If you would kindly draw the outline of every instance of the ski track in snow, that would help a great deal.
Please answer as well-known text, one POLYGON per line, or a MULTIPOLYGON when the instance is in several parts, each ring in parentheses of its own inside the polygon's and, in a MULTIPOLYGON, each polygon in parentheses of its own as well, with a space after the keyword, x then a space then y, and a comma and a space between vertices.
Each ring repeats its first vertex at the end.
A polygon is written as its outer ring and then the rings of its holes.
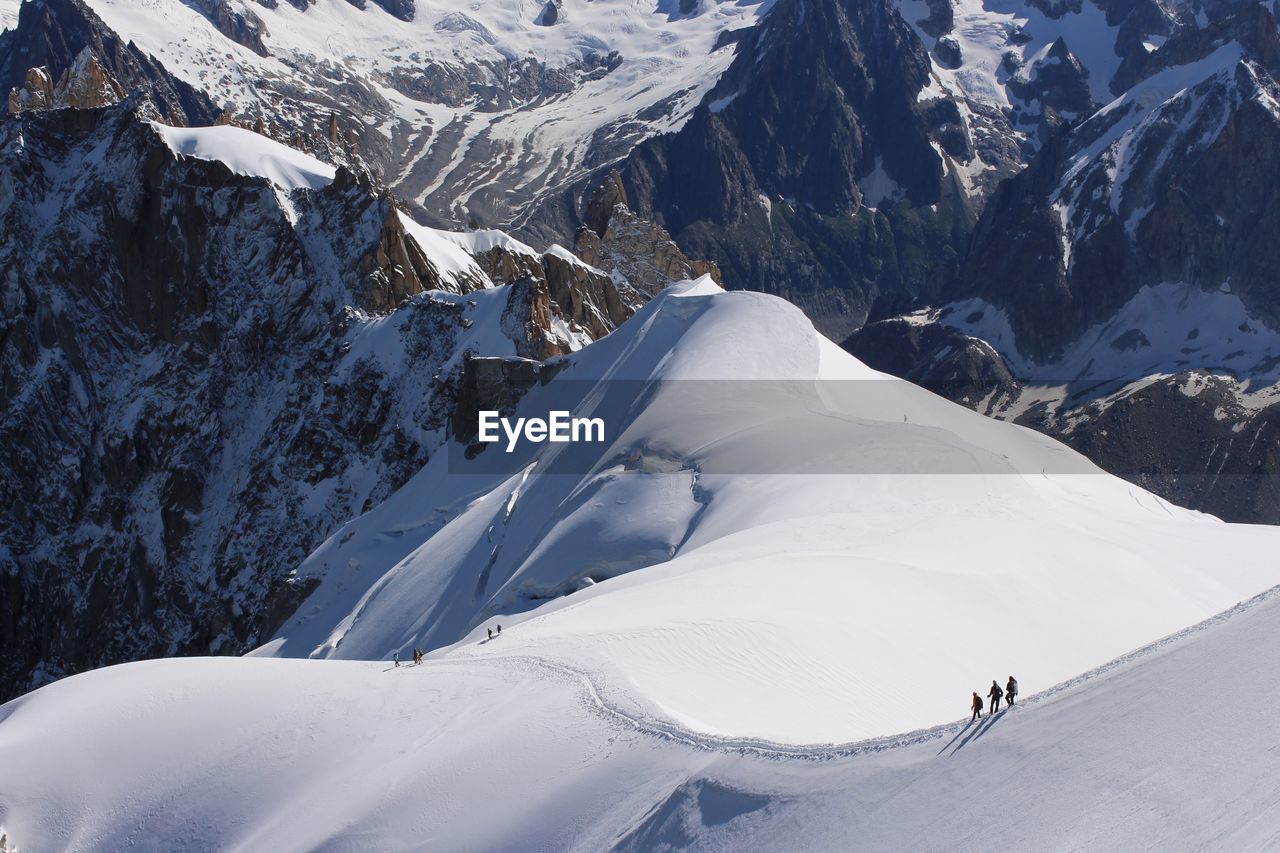
MULTIPOLYGON (((951 737, 939 755, 951 747, 972 722, 964 719, 904 733, 842 743, 791 745, 761 738, 743 737, 724 737, 697 731, 672 720, 628 710, 606 696, 607 690, 600 685, 592 674, 564 663, 533 655, 508 655, 489 657, 467 654, 442 659, 457 663, 462 660, 522 671, 538 669, 555 677, 574 682, 579 686, 582 704, 597 716, 640 734, 684 745, 700 751, 757 756, 770 759, 824 761, 890 751, 951 737)), ((1272 599, 1280 598, 1280 586, 1276 586, 1202 621, 1115 658, 1108 662, 1018 701, 1014 708, 1030 709, 1062 699, 1096 680, 1183 642, 1208 629, 1239 616, 1272 599)), ((994 716, 988 712, 980 719, 979 729, 994 716)))

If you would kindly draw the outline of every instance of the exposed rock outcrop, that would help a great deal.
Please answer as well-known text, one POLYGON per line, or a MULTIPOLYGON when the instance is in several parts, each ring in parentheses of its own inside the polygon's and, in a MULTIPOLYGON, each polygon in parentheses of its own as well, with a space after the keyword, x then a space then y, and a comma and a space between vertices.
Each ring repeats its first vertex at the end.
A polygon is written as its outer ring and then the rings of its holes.
POLYGON ((125 97, 124 89, 98 62, 87 47, 54 84, 47 67, 29 68, 22 87, 10 90, 8 97, 8 112, 12 114, 31 109, 54 109, 68 107, 89 109, 118 103, 125 97))
POLYGON ((593 193, 587 209, 586 223, 579 229, 575 238, 575 252, 586 263, 624 278, 630 285, 651 296, 672 282, 709 275, 718 283, 722 283, 720 272, 715 262, 689 259, 662 226, 633 214, 627 203, 626 191, 619 173, 613 171, 593 193))

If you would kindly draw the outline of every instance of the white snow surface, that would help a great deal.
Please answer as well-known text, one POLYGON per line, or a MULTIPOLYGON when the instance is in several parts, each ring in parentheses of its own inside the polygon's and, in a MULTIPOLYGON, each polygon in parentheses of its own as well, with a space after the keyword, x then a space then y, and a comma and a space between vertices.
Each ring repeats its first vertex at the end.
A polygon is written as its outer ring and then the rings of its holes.
MULTIPOLYGON (((488 277, 473 257, 476 253, 468 250, 467 246, 466 235, 431 228, 422 225, 398 210, 397 215, 403 228, 418 244, 442 272, 457 281, 470 277, 474 280, 485 281, 488 277)), ((537 254, 530 250, 529 254, 537 254)))
MULTIPOLYGON (((543 850, 990 850, 994 832, 1002 846, 1022 850, 1264 850, 1280 841, 1273 805, 1280 795, 1270 746, 1280 740, 1280 669, 1258 665, 1258 655, 1280 644, 1280 602, 1274 592, 1057 688, 973 725, 961 721, 901 736, 839 746, 795 749, 702 737, 660 719, 626 715, 573 669, 545 665, 503 640, 477 648, 476 656, 394 669, 386 663, 208 658, 135 663, 75 676, 0 707, 0 829, 19 850, 543 850)), ((1007 672, 975 671, 972 687, 981 690, 984 678, 1007 672)), ((954 702, 958 716, 968 692, 954 702)))
POLYGON ((334 181, 336 171, 334 167, 298 150, 247 129, 231 126, 218 126, 194 128, 174 127, 151 121, 152 126, 176 154, 224 163, 236 174, 265 177, 284 190, 303 188, 320 189, 334 181))
MULTIPOLYGON (((163 660, 113 667, 63 680, 0 707, 0 829, 18 849, 309 850, 314 849, 553 850, 718 849, 986 849, 994 825, 1015 849, 1267 847, 1277 836, 1267 805, 1280 794, 1265 745, 1276 742, 1280 673, 1255 661, 1280 639, 1280 602, 1271 594, 1189 634, 1107 665, 1107 661, 1279 583, 1277 528, 1230 525, 1174 506, 1108 475, 1047 437, 976 414, 867 368, 817 334, 798 309, 765 294, 724 293, 707 278, 669 288, 615 333, 565 359, 558 374, 520 402, 520 414, 562 407, 607 418, 605 444, 529 445, 493 466, 493 446, 468 464, 439 454, 401 492, 337 532, 300 570, 323 581, 277 638, 250 658, 163 660), (979 726, 955 723, 971 692, 1014 673, 1028 702, 979 726), (389 665, 417 644, 435 649, 422 667, 389 665), (1050 690, 1098 664, 1104 670, 1050 690)), ((479 335, 503 293, 470 294, 479 335)), ((352 340, 352 358, 377 354, 373 330, 352 340)))
POLYGON ((704 279, 667 290, 612 335, 569 357, 554 379, 525 396, 520 415, 561 409, 606 420, 604 444, 523 445, 510 455, 491 445, 474 464, 438 455, 392 498, 336 532, 298 570, 322 583, 260 655, 369 660, 424 646, 437 658, 461 664, 490 650, 474 643, 501 622, 504 648, 587 671, 612 703, 705 733, 792 743, 845 741, 935 724, 950 717, 978 671, 1024 672, 1026 690, 1042 689, 1280 581, 1273 557, 1280 529, 1231 525, 1179 508, 1103 472, 1064 446, 1029 430, 983 417, 869 369, 817 334, 798 309, 762 293, 724 293, 704 279))

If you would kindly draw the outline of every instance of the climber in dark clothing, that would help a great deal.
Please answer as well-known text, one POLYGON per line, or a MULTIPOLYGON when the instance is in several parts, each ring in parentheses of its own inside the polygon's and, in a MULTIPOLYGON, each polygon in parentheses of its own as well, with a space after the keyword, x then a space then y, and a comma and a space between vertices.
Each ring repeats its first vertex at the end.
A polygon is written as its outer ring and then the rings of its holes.
POLYGON ((399 654, 398 650, 393 653, 393 662, 395 667, 400 667, 399 654))
POLYGON ((491 628, 487 628, 488 639, 491 640, 493 639, 493 631, 491 628))
POLYGON ((970 722, 972 722, 982 716, 983 704, 982 698, 975 692, 972 693, 972 706, 973 715, 970 722))
POLYGON ((1018 684, 1015 678, 1011 675, 1009 678, 1005 689, 1007 698, 1007 705, 1010 706, 1014 705, 1015 698, 1018 692, 1018 684))
POLYGON ((999 710, 1001 700, 1004 694, 997 682, 993 680, 990 691, 988 695, 991 701, 991 713, 994 714, 999 710))
POLYGON ((500 636, 502 631, 502 628, 500 624, 496 624, 496 632, 498 636, 500 636))

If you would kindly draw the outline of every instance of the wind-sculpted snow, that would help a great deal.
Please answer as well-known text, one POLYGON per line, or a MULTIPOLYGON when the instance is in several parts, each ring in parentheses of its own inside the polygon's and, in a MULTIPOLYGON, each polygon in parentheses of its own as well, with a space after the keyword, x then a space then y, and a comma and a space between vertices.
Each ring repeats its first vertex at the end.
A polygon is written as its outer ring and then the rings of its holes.
POLYGON ((298 571, 322 583, 261 654, 370 660, 422 646, 457 661, 477 652, 472 642, 502 622, 504 649, 586 669, 616 702, 703 732, 792 743, 851 740, 947 720, 978 670, 1026 672, 1026 689, 1041 689, 1280 581, 1270 554, 1280 531, 1228 525, 1176 507, 1104 473, 1076 453, 1034 432, 987 419, 868 369, 817 335, 799 310, 767 295, 721 292, 705 281, 668 290, 612 335, 559 362, 554 379, 528 392, 517 414, 564 410, 605 420, 608 438, 597 444, 488 446, 472 459, 441 452, 391 499, 335 533, 298 571))
POLYGON ((197 128, 176 128, 153 122, 152 126, 176 154, 221 162, 237 174, 264 177, 286 191, 301 188, 320 189, 333 182, 336 171, 334 167, 304 153, 246 129, 229 126, 197 128))

